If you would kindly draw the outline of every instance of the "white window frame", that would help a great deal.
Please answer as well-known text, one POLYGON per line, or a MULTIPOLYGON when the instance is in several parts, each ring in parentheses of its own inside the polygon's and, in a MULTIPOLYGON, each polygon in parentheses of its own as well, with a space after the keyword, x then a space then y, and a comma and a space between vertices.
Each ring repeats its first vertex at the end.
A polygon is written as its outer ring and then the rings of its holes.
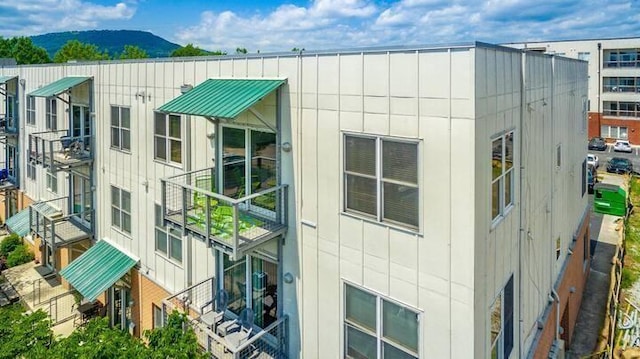
POLYGON ((601 125, 601 137, 605 138, 609 138, 623 140, 628 140, 628 127, 624 126, 608 125, 601 125), (622 132, 626 134, 626 136, 621 136, 622 132), (606 128, 607 129, 606 133, 602 130, 606 128))
POLYGON ((111 189, 110 193, 111 197, 111 213, 112 217, 111 220, 111 227, 116 229, 126 234, 131 235, 132 231, 132 228, 128 229, 124 227, 124 218, 128 216, 130 225, 133 227, 131 212, 131 207, 128 211, 124 209, 122 204, 123 192, 128 193, 130 200, 132 206, 133 198, 130 192, 115 186, 111 185, 111 189), (115 219, 113 215, 116 210, 119 217, 119 224, 115 224, 115 219), (118 199, 117 205, 114 201, 114 190, 116 190, 118 194, 118 199))
POLYGON ((46 172, 46 186, 47 190, 53 193, 58 193, 58 179, 57 172, 53 172, 49 169, 47 169, 46 172))
POLYGON ((347 327, 351 327, 369 336, 375 337, 376 343, 376 353, 378 359, 383 359, 383 343, 387 344, 400 351, 417 358, 421 358, 421 330, 422 312, 403 303, 399 302, 350 282, 343 282, 343 296, 342 300, 343 310, 342 318, 343 344, 342 352, 344 358, 350 358, 347 354, 348 345, 346 340, 347 334, 347 327), (393 341, 384 337, 383 332, 383 301, 400 307, 404 310, 408 310, 416 315, 417 323, 417 352, 413 352, 410 348, 405 348, 402 344, 393 342, 393 341), (347 285, 375 297, 376 303, 376 333, 355 323, 350 322, 347 318, 347 285))
POLYGON ((36 124, 36 97, 34 96, 29 96, 29 94, 26 98, 26 124, 29 125, 35 126, 36 124))
POLYGON ((154 126, 153 139, 154 151, 153 156, 154 160, 160 162, 181 168, 183 166, 184 158, 184 137, 183 122, 180 115, 172 114, 167 114, 155 111, 154 114, 154 118, 153 122, 154 126), (170 134, 170 123, 172 118, 177 118, 180 124, 180 137, 172 137, 170 134), (178 141, 180 150, 180 161, 178 162, 172 160, 171 155, 172 141, 178 141), (158 129, 156 127, 156 116, 160 115, 164 117, 164 122, 165 126, 163 134, 158 133, 158 129), (158 157, 158 150, 156 140, 164 140, 165 146, 165 158, 158 157))
POLYGON ((178 264, 182 264, 184 251, 181 231, 170 226, 164 226, 158 223, 157 218, 163 215, 161 207, 159 204, 154 204, 155 217, 154 222, 155 222, 154 241, 154 246, 156 253, 178 264), (172 241, 179 241, 181 250, 180 255, 178 258, 173 252, 172 241), (158 247, 159 237, 161 234, 164 237, 166 252, 158 247))
POLYGON ((46 119, 45 126, 47 130, 53 131, 57 130, 57 99, 55 96, 53 97, 46 98, 46 119))
POLYGON ((31 161, 27 161, 26 168, 26 174, 27 178, 35 181, 36 179, 37 174, 36 169, 36 164, 31 161))
POLYGON ((515 182, 515 175, 516 143, 515 130, 512 129, 495 136, 490 139, 491 157, 492 165, 490 169, 490 177, 491 181, 489 193, 490 199, 490 214, 494 226, 504 218, 509 213, 511 208, 513 208, 515 200, 515 190, 514 186, 515 182), (493 143, 497 140, 501 140, 502 144, 501 149, 501 173, 494 180, 493 175, 493 143), (505 171, 506 165, 506 141, 509 134, 512 139, 512 167, 505 171), (493 214, 493 186, 497 183, 498 185, 498 210, 496 215, 493 214), (510 174, 510 198, 506 199, 506 186, 505 186, 507 174, 510 174))
POLYGON ((421 197, 421 168, 420 141, 416 140, 396 138, 392 137, 370 135, 357 133, 343 133, 343 162, 342 175, 343 189, 342 193, 343 197, 343 213, 360 216, 370 219, 383 224, 410 230, 414 232, 419 232, 422 224, 421 197), (383 142, 393 142, 414 145, 416 152, 416 184, 412 183, 384 178, 383 173, 383 142), (417 217, 417 227, 412 224, 390 219, 384 218, 384 198, 383 187, 385 183, 390 183, 413 188, 418 190, 417 217), (375 158, 376 172, 375 176, 347 171, 347 155, 346 142, 348 137, 375 140, 375 158), (347 175, 352 175, 372 179, 376 181, 376 194, 377 198, 376 211, 376 215, 374 215, 353 209, 347 207, 348 200, 347 175))
POLYGON ((154 303, 152 303, 152 329, 161 328, 163 325, 163 321, 164 321, 162 308, 154 303))
POLYGON ((515 334, 514 333, 515 323, 514 319, 515 311, 515 282, 512 274, 503 286, 501 290, 489 307, 488 330, 487 330, 489 341, 489 354, 488 358, 492 358, 492 353, 495 347, 497 350, 497 359, 508 359, 504 355, 506 316, 505 318, 506 311, 505 294, 505 290, 510 280, 512 287, 512 298, 511 308, 512 324, 513 326, 511 336, 512 345, 509 354, 513 354, 515 334), (500 301, 500 329, 494 340, 491 340, 492 332, 492 314, 499 299, 500 301))
POLYGON ((131 111, 130 107, 124 106, 115 105, 111 105, 110 120, 110 143, 111 149, 129 153, 131 152, 131 111), (122 122, 123 114, 124 109, 129 112, 129 127, 125 127, 122 122), (123 138, 126 133, 129 137, 129 146, 125 147, 123 144, 123 138), (113 118, 113 112, 116 108, 118 112, 118 118, 116 119, 113 118), (118 141, 118 145, 114 144, 114 133, 117 133, 118 141), (116 123, 114 123, 114 119, 116 123))

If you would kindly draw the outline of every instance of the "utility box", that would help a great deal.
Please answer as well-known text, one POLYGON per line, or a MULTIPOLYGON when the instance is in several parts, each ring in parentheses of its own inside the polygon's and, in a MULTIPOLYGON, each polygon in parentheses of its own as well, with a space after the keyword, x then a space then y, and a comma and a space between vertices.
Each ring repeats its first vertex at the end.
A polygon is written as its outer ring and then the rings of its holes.
POLYGON ((623 189, 616 185, 602 183, 594 184, 594 211, 598 213, 608 214, 618 216, 625 216, 627 212, 627 198, 626 193, 623 189))

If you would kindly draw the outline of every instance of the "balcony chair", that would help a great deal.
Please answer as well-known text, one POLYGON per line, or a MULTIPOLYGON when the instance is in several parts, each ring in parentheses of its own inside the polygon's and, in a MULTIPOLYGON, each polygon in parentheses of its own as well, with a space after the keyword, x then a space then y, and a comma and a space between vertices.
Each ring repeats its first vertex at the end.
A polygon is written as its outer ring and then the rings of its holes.
POLYGON ((8 178, 8 169, 4 168, 5 169, 0 169, 0 182, 3 182, 7 180, 8 178))
POLYGON ((242 344, 248 340, 251 335, 253 331, 254 321, 254 311, 250 308, 246 308, 241 311, 236 323, 232 324, 230 328, 227 329, 227 333, 224 338, 228 347, 233 348, 238 348, 242 344), (237 331, 233 331, 236 327, 237 331))
POLYGON ((62 146, 65 159, 67 159, 73 154, 79 153, 82 149, 82 145, 81 141, 68 135, 60 136, 60 141, 62 146))
POLYGON ((228 293, 224 290, 221 290, 216 293, 216 295, 214 299, 206 303, 201 306, 200 310, 202 314, 200 317, 200 321, 206 325, 206 326, 215 331, 216 327, 223 319, 227 308, 229 297, 228 293), (205 308, 211 305, 211 311, 204 312, 205 308))

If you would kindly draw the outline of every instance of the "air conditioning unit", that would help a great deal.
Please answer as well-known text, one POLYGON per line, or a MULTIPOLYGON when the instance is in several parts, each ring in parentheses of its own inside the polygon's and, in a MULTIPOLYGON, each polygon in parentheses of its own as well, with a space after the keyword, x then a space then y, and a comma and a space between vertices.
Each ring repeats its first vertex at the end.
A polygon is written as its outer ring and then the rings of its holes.
POLYGON ((550 350, 549 354, 548 359, 565 359, 565 344, 564 340, 559 339, 555 339, 553 343, 550 350))

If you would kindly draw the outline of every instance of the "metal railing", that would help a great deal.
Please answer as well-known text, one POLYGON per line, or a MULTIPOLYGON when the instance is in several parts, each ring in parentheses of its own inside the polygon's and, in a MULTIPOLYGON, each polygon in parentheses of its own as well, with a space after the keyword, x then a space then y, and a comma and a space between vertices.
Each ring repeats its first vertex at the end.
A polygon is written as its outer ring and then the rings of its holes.
POLYGON ((233 198, 215 192, 215 168, 208 168, 167 178, 161 180, 162 207, 165 221, 180 227, 185 231, 207 239, 207 243, 212 244, 235 259, 245 251, 267 240, 282 234, 286 231, 287 215, 288 185, 276 186, 245 196, 239 191, 233 198))
POLYGON ((216 281, 213 277, 194 285, 174 295, 167 298, 163 301, 163 319, 167 317, 172 311, 178 310, 188 315, 190 327, 194 330, 199 344, 204 351, 211 354, 211 358, 223 359, 266 358, 288 358, 288 316, 283 316, 264 328, 254 327, 246 340, 237 345, 226 340, 224 336, 219 334, 199 320, 203 309, 212 304, 216 293, 215 289, 216 281))
POLYGON ((84 163, 93 160, 93 154, 91 148, 91 136, 68 136, 69 130, 57 130, 53 131, 37 132, 29 135, 28 151, 30 161, 34 161, 52 169, 69 167, 75 164, 84 163))
POLYGON ((0 115, 0 136, 16 136, 18 133, 18 128, 16 124, 15 118, 11 117, 8 117, 4 115, 0 115))
POLYGON ((63 239, 76 237, 78 229, 90 237, 94 229, 84 223, 94 223, 94 210, 90 209, 77 213, 69 213, 63 208, 68 208, 68 197, 65 196, 46 201, 37 202, 29 206, 30 229, 39 236, 54 249, 58 246, 65 243, 56 243, 56 237, 63 239), (73 226, 67 225, 67 222, 72 222, 73 226))

